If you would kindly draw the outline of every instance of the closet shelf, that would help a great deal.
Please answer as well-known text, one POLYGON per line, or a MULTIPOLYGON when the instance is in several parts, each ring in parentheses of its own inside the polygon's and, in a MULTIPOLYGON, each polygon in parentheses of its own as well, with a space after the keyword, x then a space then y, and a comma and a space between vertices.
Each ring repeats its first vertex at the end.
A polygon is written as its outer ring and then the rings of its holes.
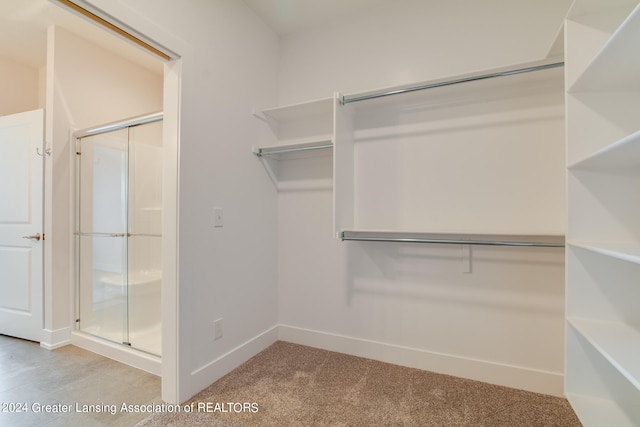
POLYGON ((343 241, 397 242, 402 243, 452 244, 495 246, 541 247, 565 247, 564 236, 558 235, 531 235, 497 234, 451 233, 407 232, 401 231, 363 230, 344 230, 340 232, 338 237, 343 241))
POLYGON ((640 264, 640 243, 604 243, 570 242, 568 246, 584 249, 598 254, 633 263, 640 264))
POLYGON ((588 425, 600 426, 635 427, 632 421, 626 416, 626 412, 615 403, 609 399, 599 398, 571 392, 565 392, 566 396, 578 416, 583 423, 586 421, 592 423, 588 425))
POLYGON ((626 173, 630 172, 637 173, 640 167, 640 129, 624 138, 569 166, 570 170, 586 170, 617 173, 621 172, 626 173))
POLYGON ((253 153, 258 157, 269 156, 274 156, 289 153, 308 151, 331 148, 333 147, 332 135, 322 135, 316 137, 285 141, 275 145, 256 147, 253 149, 253 153))
POLYGON ((570 252, 566 259, 566 361, 565 384, 566 396, 584 425, 640 426, 640 412, 637 404, 640 399, 640 329, 637 316, 629 306, 640 296, 636 275, 640 264, 640 255, 635 212, 639 208, 636 183, 640 175, 640 123, 638 119, 640 84, 640 58, 637 54, 637 42, 640 37, 640 7, 637 0, 575 0, 566 27, 568 69, 566 94, 567 150, 569 156, 567 192, 569 229, 567 242, 570 252), (600 237, 589 242, 595 233, 600 237))
POLYGON ((260 118, 267 117, 277 121, 295 120, 308 117, 328 114, 331 115, 333 111, 333 98, 323 98, 317 100, 271 108, 262 110, 258 112, 254 112, 254 115, 260 118))
POLYGON ((628 325, 621 322, 604 321, 570 317, 567 318, 568 322, 604 357, 611 363, 611 365, 640 392, 640 366, 636 363, 640 350, 640 331, 628 325))
POLYGON ((637 50, 637 45, 640 38, 640 5, 637 5, 609 40, 602 47, 599 52, 570 88, 568 92, 572 93, 586 91, 596 91, 617 90, 626 91, 633 87, 638 88, 638 76, 640 72, 640 55, 630 54, 637 50))

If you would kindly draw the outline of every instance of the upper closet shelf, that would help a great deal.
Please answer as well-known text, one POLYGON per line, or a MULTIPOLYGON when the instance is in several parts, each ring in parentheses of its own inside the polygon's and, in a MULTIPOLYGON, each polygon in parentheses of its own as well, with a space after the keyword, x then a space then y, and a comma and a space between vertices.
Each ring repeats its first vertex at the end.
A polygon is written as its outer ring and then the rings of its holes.
POLYGON ((460 75, 452 78, 433 80, 417 84, 385 88, 379 90, 353 94, 343 96, 341 101, 342 105, 358 102, 384 98, 392 96, 420 92, 433 89, 456 85, 463 83, 468 83, 494 79, 500 77, 516 76, 533 72, 547 70, 564 66, 564 62, 550 58, 543 61, 530 62, 510 67, 503 67, 479 72, 460 75))
POLYGON ((569 166, 571 170, 586 170, 619 173, 633 173, 638 174, 640 169, 640 130, 639 130, 583 159, 569 166))
POLYGON ((607 42, 585 70, 570 88, 568 92, 619 90, 640 89, 640 54, 632 54, 628 52, 637 52, 640 38, 640 5, 637 5, 607 42))
POLYGON ((276 142, 271 144, 265 144, 252 150, 258 157, 268 156, 279 160, 286 153, 290 159, 289 153, 300 152, 329 148, 333 147, 333 123, 335 98, 325 98, 318 100, 268 109, 258 112, 254 111, 254 115, 269 125, 276 142))
POLYGON ((260 118, 269 118, 278 121, 282 121, 295 120, 314 116, 331 115, 333 111, 333 98, 325 98, 301 103, 266 109, 253 113, 260 118))
POLYGON ((564 57, 565 50, 564 43, 564 24, 558 30, 554 39, 548 50, 547 58, 560 58, 564 57))

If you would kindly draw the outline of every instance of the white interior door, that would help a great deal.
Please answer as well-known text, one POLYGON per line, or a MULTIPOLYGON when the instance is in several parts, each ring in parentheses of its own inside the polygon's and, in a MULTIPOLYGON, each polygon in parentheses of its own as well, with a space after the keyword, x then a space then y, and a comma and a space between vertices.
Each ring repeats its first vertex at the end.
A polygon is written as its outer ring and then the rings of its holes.
POLYGON ((40 342, 43 328, 43 157, 44 125, 44 110, 36 110, 0 117, 0 333, 40 342))

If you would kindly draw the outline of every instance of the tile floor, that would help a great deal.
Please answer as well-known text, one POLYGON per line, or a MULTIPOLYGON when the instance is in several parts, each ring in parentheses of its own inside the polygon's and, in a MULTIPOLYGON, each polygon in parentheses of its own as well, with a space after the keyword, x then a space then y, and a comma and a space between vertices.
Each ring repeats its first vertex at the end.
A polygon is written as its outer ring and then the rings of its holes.
POLYGON ((123 402, 127 405, 142 405, 152 403, 161 403, 160 377, 111 360, 71 345, 52 351, 45 350, 35 343, 0 335, 0 426, 46 426, 50 427, 57 426, 132 426, 147 417, 148 413, 121 412, 123 402), (69 409, 70 413, 55 413, 55 409, 64 410, 69 409), (103 412, 86 412, 90 409, 102 409, 103 412))

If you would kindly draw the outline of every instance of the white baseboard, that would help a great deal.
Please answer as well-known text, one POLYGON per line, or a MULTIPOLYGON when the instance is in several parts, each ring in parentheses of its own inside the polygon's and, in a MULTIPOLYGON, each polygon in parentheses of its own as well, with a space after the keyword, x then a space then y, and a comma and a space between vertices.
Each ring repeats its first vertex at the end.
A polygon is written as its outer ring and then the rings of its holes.
POLYGON ((55 330, 43 329, 42 332, 42 338, 40 342, 40 346, 48 350, 53 350, 71 344, 71 327, 67 327, 55 330))
POLYGON ((564 376, 560 373, 550 372, 445 354, 394 345, 283 325, 278 326, 278 336, 280 340, 322 349, 438 373, 465 378, 508 387, 556 396, 564 397, 563 388, 564 376))
POLYGON ((159 376, 161 376, 161 369, 162 365, 161 358, 117 344, 77 331, 73 331, 71 335, 71 344, 114 360, 159 376))
POLYGON ((189 387, 190 395, 194 395, 210 385, 274 343, 278 340, 278 326, 276 325, 241 345, 233 349, 225 354, 201 367, 193 371, 191 375, 189 387))

